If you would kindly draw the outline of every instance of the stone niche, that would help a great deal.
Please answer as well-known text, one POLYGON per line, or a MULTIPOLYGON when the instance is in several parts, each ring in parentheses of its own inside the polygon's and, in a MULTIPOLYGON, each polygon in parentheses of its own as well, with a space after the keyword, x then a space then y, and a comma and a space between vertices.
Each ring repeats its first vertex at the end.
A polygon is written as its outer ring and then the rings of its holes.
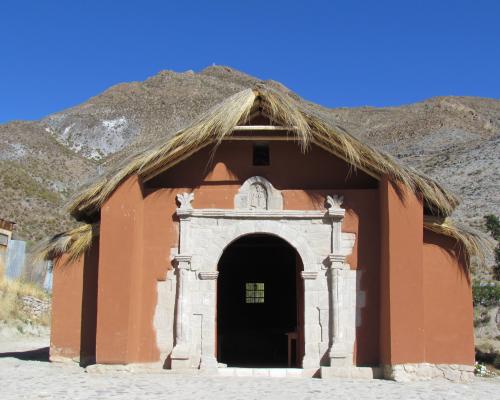
POLYGON ((245 181, 234 198, 234 209, 196 209, 192 207, 193 193, 178 194, 179 246, 172 250, 172 259, 175 269, 169 272, 166 280, 158 283, 158 301, 154 322, 157 334, 157 344, 164 359, 169 358, 171 369, 197 368, 206 369, 218 369, 216 357, 216 318, 217 264, 226 247, 240 237, 253 233, 271 234, 283 239, 296 249, 302 260, 304 285, 304 329, 305 353, 302 364, 304 369, 318 369, 322 366, 336 366, 343 368, 353 366, 353 356, 356 321, 356 300, 357 272, 346 263, 346 257, 351 254, 355 239, 355 234, 341 232, 345 211, 341 206, 343 198, 335 195, 327 196, 324 210, 283 210, 283 195, 266 178, 255 176, 245 181))
POLYGON ((271 183, 263 177, 256 176, 248 179, 240 188, 238 193, 234 199, 234 203, 235 209, 248 210, 283 210, 283 198, 281 192, 275 189, 271 183))

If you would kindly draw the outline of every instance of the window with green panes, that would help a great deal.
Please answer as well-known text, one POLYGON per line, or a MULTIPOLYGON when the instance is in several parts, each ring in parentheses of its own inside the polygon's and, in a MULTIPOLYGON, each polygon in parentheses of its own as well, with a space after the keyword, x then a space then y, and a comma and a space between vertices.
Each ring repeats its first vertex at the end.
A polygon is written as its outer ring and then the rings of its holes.
POLYGON ((245 286, 246 291, 246 295, 245 299, 247 304, 255 304, 264 303, 264 283, 257 283, 253 282, 251 283, 246 283, 245 286))

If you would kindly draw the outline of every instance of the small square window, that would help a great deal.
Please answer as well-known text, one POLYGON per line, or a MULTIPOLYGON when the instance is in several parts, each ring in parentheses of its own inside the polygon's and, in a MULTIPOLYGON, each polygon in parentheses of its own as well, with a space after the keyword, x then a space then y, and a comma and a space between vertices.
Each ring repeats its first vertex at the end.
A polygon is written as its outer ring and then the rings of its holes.
POLYGON ((266 166, 270 165, 270 158, 269 145, 264 143, 257 143, 253 145, 253 165, 256 166, 266 166))
POLYGON ((264 283, 255 283, 251 282, 253 283, 246 283, 245 286, 245 292, 246 294, 245 299, 247 304, 253 304, 260 303, 260 304, 264 303, 264 283))

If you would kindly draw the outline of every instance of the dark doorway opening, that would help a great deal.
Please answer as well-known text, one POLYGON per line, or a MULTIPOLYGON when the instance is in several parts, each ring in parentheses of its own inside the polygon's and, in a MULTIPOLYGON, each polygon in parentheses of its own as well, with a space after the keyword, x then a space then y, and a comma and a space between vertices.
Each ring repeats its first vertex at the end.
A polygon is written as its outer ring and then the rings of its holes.
POLYGON ((218 266, 219 271, 217 297, 217 343, 218 361, 230 366, 251 367, 299 367, 302 359, 303 351, 303 316, 302 281, 299 274, 302 269, 302 264, 299 256, 293 247, 285 241, 275 236, 256 234, 243 237, 235 241, 224 251, 218 266))

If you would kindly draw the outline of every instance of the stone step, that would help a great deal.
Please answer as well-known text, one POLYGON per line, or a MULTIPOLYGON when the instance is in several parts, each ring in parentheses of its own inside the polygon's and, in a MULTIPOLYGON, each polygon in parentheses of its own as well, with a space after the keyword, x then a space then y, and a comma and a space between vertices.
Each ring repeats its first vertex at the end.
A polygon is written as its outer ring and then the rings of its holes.
POLYGON ((281 378, 290 377, 309 378, 315 376, 318 371, 317 369, 286 368, 251 368, 228 367, 224 368, 217 368, 217 374, 221 376, 244 377, 272 377, 281 378))
POLYGON ((335 378, 362 379, 383 379, 383 372, 381 368, 377 367, 357 367, 353 366, 347 367, 339 367, 321 367, 320 371, 320 375, 322 379, 335 378))

